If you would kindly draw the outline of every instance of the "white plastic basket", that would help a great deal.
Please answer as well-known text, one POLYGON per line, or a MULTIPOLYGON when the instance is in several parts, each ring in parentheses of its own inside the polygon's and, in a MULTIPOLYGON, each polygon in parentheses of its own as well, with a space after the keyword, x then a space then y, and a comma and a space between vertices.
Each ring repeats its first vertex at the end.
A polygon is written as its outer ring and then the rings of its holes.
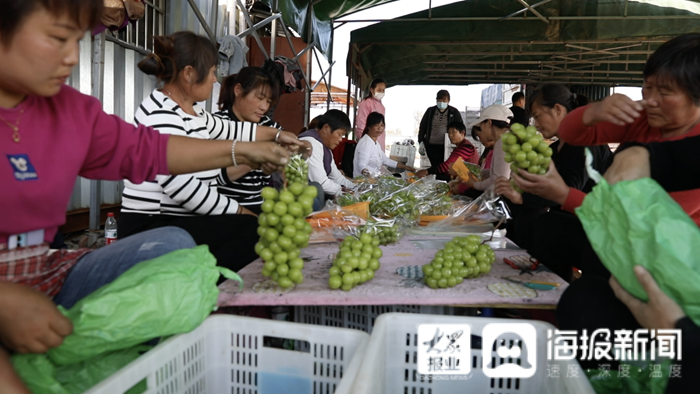
MULTIPOLYGON (((547 330, 555 328, 550 324, 539 321, 475 317, 420 315, 389 313, 378 318, 363 358, 361 367, 356 380, 344 379, 336 390, 336 394, 366 394, 370 393, 385 394, 420 394, 487 393, 512 394, 518 393, 537 394, 595 394, 582 369, 579 368, 579 377, 566 377, 568 365, 579 365, 575 360, 567 360, 547 361, 547 330), (464 375, 465 380, 451 380, 419 375, 417 369, 417 332, 419 324, 469 324, 473 335, 481 336, 484 326, 490 323, 530 323, 537 332, 537 373, 530 378, 512 379, 493 379, 486 376, 483 372, 482 350, 471 349, 472 366, 470 375, 464 375), (558 378, 548 376, 548 366, 558 364, 562 375, 558 378)), ((491 344, 484 344, 489 354, 486 358, 486 364, 491 358, 496 366, 505 363, 504 359, 499 359, 491 344)), ((519 364, 519 359, 514 359, 515 362, 519 364)))
POLYGON ((268 393, 315 393, 332 394, 342 377, 354 382, 369 335, 356 330, 324 327, 253 318, 224 315, 215 315, 208 318, 194 331, 172 337, 125 367, 87 392, 91 394, 121 394, 146 378, 148 388, 145 393, 171 394, 268 393), (287 350, 263 345, 263 337, 294 339, 295 350, 287 350))
POLYGON ((422 314, 451 315, 455 312, 453 307, 443 306, 421 305, 350 305, 346 306, 294 306, 294 321, 299 323, 348 328, 360 330, 371 333, 376 320, 381 314, 395 312, 422 314))

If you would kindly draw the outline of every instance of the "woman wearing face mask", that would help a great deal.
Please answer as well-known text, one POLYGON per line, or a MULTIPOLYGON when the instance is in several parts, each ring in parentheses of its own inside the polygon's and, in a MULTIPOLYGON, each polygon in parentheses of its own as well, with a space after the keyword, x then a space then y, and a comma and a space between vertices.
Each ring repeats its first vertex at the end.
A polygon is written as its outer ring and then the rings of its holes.
MULTIPOLYGON (((243 67, 238 74, 227 77, 222 84, 219 97, 219 106, 221 110, 215 114, 215 116, 234 121, 248 122, 281 130, 281 126, 265 115, 269 108, 277 102, 279 90, 276 82, 261 67, 243 67)), ((260 209, 262 202, 261 192, 262 188, 270 184, 270 176, 259 170, 253 170, 246 166, 223 168, 221 176, 222 184, 218 188, 221 194, 232 197, 242 206, 257 214, 261 213, 260 209)))
MULTIPOLYGON (((511 203, 514 220, 509 223, 508 230, 509 237, 520 246, 527 249, 532 249, 536 224, 539 217, 547 212, 561 212, 560 205, 532 193, 519 193, 514 190, 509 179, 502 178, 497 180, 495 190, 497 194, 505 196, 511 203)), ((530 99, 529 111, 533 116, 536 126, 546 140, 558 137, 559 125, 566 115, 574 109, 587 104, 587 97, 571 93, 566 87, 560 84, 544 84, 535 91, 530 99)), ((552 160, 556 167, 551 171, 557 171, 567 186, 586 192, 590 191, 595 184, 589 178, 585 167, 584 146, 572 146, 559 140, 550 145, 553 151, 552 160)), ((606 144, 589 147, 594 157, 593 165, 598 172, 603 174, 612 161, 612 153, 606 144)))
POLYGON ((389 167, 412 171, 416 170, 403 164, 395 161, 388 158, 383 150, 378 145, 378 139, 384 132, 385 128, 384 115, 375 112, 370 114, 368 117, 364 135, 357 144, 353 165, 354 166, 353 173, 357 176, 361 175, 372 176, 380 172, 383 165, 389 167))
MULTIPOLYGON (((365 99, 360 102, 355 122, 355 132, 357 141, 360 141, 366 128, 368 115, 375 112, 385 116, 385 108, 381 101, 385 95, 386 85, 384 80, 377 78, 372 81, 370 85, 369 94, 365 99)), ((378 138, 377 142, 383 152, 385 149, 385 137, 383 134, 378 138)))
POLYGON ((462 121, 460 111, 449 105, 450 99, 450 93, 446 90, 441 90, 437 92, 436 101, 436 105, 427 109, 420 123, 418 138, 419 143, 423 143, 425 147, 425 151, 420 154, 427 154, 432 166, 445 161, 445 136, 447 132, 447 126, 454 121, 462 121))

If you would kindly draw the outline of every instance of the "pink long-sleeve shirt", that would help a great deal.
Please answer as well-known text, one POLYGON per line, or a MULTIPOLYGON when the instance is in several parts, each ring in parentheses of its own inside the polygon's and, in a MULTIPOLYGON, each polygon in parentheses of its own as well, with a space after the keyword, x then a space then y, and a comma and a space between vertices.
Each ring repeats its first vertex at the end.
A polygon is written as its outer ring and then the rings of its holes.
POLYGON ((7 243, 8 236, 43 229, 45 242, 52 241, 58 229, 65 221, 65 214, 77 175, 92 179, 113 180, 128 179, 136 183, 152 180, 159 174, 168 174, 167 155, 168 135, 162 135, 148 127, 136 127, 115 116, 104 113, 101 104, 97 99, 83 94, 68 86, 63 86, 60 92, 52 97, 30 96, 16 108, 10 109, 0 108, 0 116, 11 123, 15 122, 23 111, 18 130, 22 139, 17 143, 11 139, 12 129, 4 122, 0 122, 0 197, 0 246, 7 243))
MULTIPOLYGON (((362 100, 359 105, 355 123, 355 128, 356 140, 360 141, 364 131, 369 114, 373 112, 378 112, 385 116, 385 108, 381 101, 373 97, 369 97, 369 98, 362 100)), ((385 151, 385 132, 377 138, 377 142, 381 148, 382 151, 385 151)))

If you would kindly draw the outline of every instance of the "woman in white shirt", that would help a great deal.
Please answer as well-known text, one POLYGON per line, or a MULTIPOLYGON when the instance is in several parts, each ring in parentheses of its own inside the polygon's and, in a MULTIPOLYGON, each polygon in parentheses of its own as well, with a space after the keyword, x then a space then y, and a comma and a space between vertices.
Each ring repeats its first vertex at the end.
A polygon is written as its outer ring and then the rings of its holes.
POLYGON ((308 130, 299 135, 299 139, 303 141, 309 141, 313 147, 312 154, 308 160, 309 170, 309 181, 319 183, 326 196, 330 198, 337 196, 345 189, 355 189, 355 184, 344 176, 338 169, 334 161, 332 151, 340 142, 351 128, 350 120, 346 114, 338 110, 329 110, 319 118, 316 128, 308 130))
POLYGON ((396 161, 389 159, 377 141, 378 137, 384 133, 385 129, 384 115, 374 112, 368 116, 366 126, 362 137, 358 143, 355 151, 355 155, 353 163, 353 172, 354 176, 364 175, 367 176, 372 176, 379 173, 383 165, 392 168, 414 171, 416 170, 396 161))

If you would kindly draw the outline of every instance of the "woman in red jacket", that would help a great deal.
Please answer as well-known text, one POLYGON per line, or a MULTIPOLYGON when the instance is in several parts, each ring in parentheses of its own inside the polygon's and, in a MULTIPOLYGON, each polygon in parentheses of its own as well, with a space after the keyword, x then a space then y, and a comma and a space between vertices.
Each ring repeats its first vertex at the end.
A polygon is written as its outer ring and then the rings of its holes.
MULTIPOLYGON (((700 134, 700 38, 699 32, 680 36, 665 43, 650 56, 644 68, 643 100, 636 102, 624 95, 614 94, 601 101, 572 111, 561 123, 559 133, 561 140, 571 145, 589 146, 610 143, 667 141, 682 139, 700 134)), ((551 165, 549 172, 541 176, 529 174, 525 171, 519 171, 520 177, 515 179, 522 190, 536 194, 561 204, 563 209, 573 212, 582 202, 586 194, 568 187, 551 165)), ((700 189, 670 193, 696 223, 700 223, 700 189)))

